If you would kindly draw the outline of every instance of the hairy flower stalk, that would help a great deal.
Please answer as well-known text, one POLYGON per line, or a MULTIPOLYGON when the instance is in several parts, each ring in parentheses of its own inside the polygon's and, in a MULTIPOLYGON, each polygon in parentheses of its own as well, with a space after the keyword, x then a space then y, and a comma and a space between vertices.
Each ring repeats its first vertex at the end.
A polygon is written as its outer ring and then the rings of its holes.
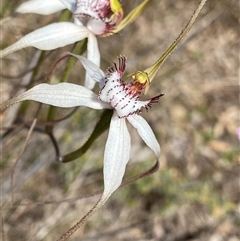
MULTIPOLYGON (((34 47, 43 50, 53 50, 79 41, 88 38, 87 53, 87 58, 100 67, 100 55, 97 40, 95 36, 107 36, 118 32, 137 18, 151 0, 145 0, 124 18, 123 19, 124 12, 122 7, 118 0, 39 0, 31 0, 26 2, 25 2, 18 7, 16 11, 20 13, 34 13, 46 15, 65 9, 69 9, 73 13, 74 23, 66 22, 53 23, 38 29, 28 34, 10 46, 0 51, 0 58, 2 58, 9 54, 21 49, 28 47, 34 47)), ((95 83, 89 76, 86 76, 85 85, 87 88, 92 89, 95 83)))

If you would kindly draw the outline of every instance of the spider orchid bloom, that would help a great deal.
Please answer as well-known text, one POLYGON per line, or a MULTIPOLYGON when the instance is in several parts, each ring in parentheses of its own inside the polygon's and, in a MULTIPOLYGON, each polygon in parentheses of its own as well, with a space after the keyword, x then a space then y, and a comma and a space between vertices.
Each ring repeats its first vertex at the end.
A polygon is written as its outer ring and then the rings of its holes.
MULTIPOLYGON (((32 32, 28 34, 12 45, 0 51, 0 57, 2 58, 7 55, 18 50, 28 47, 34 47, 43 50, 53 50, 79 41, 88 37, 87 55, 89 60, 96 64, 98 66, 100 66, 100 55, 97 40, 95 35, 106 36, 119 32, 123 28, 137 18, 151 0, 144 0, 141 4, 131 11, 125 19, 123 19, 123 10, 121 5, 118 0, 30 0, 20 5, 16 11, 20 13, 34 13, 46 15, 68 8, 73 13, 74 23, 66 22, 53 23, 32 32)), ((86 79, 85 86, 91 90, 94 86, 94 81, 87 76, 86 79)))
POLYGON ((106 74, 93 63, 81 56, 71 54, 79 59, 82 63, 87 72, 95 81, 99 83, 100 90, 98 95, 85 87, 69 83, 61 83, 53 85, 47 84, 40 84, 32 88, 20 95, 4 103, 0 107, 0 111, 15 103, 26 100, 31 100, 59 107, 67 107, 86 106, 95 109, 112 109, 114 110, 110 125, 109 131, 104 154, 104 191, 97 206, 100 207, 121 184, 125 172, 125 168, 129 160, 130 156, 131 140, 126 124, 126 120, 130 122, 136 129, 141 137, 148 147, 150 147, 159 161, 160 154, 160 147, 151 128, 144 118, 139 115, 144 108, 148 110, 152 104, 158 102, 162 94, 145 101, 140 101, 139 98, 145 88, 150 82, 147 72, 143 72, 139 71, 132 75, 129 82, 123 82, 122 77, 125 71, 126 65, 126 58, 121 55, 118 59, 118 63, 114 63, 113 66, 108 69, 106 74))

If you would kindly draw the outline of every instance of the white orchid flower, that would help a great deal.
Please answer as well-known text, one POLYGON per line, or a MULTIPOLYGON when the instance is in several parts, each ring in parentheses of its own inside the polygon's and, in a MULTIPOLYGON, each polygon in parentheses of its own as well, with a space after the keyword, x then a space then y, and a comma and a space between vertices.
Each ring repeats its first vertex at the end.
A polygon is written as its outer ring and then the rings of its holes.
POLYGON ((144 108, 149 109, 152 103, 156 103, 162 95, 162 94, 145 101, 140 101, 139 98, 141 94, 150 81, 146 72, 138 72, 131 76, 131 80, 127 83, 122 81, 122 76, 125 71, 126 65, 126 58, 121 56, 118 59, 118 63, 114 63, 113 66, 108 69, 106 74, 93 63, 85 58, 81 56, 71 54, 79 59, 82 63, 87 72, 95 81, 99 83, 100 90, 98 95, 85 87, 79 85, 68 83, 60 83, 55 85, 45 84, 40 84, 32 88, 20 95, 4 103, 0 107, 0 111, 15 103, 26 100, 31 100, 59 107, 67 107, 86 106, 95 109, 113 109, 114 111, 110 124, 109 132, 104 153, 104 191, 98 205, 103 205, 113 192, 121 185, 126 166, 130 158, 131 140, 126 124, 126 120, 130 122, 136 129, 143 140, 150 149, 152 149, 158 161, 160 154, 160 147, 152 130, 148 123, 139 114, 144 108))
MULTIPOLYGON (((69 9, 73 13, 74 23, 66 22, 53 23, 38 29, 28 34, 12 45, 0 51, 0 59, 7 55, 21 49, 28 47, 34 47, 43 50, 53 50, 79 41, 88 37, 87 54, 88 59, 100 67, 100 55, 97 40, 95 35, 105 36, 113 34, 119 31, 137 18, 150 1, 151 0, 145 0, 131 12, 128 15, 124 20, 123 17, 123 10, 121 5, 118 0, 31 0, 21 4, 16 11, 20 13, 34 13, 46 15, 65 9, 69 9)), ((87 76, 85 82, 85 86, 91 90, 94 86, 95 82, 87 76)))

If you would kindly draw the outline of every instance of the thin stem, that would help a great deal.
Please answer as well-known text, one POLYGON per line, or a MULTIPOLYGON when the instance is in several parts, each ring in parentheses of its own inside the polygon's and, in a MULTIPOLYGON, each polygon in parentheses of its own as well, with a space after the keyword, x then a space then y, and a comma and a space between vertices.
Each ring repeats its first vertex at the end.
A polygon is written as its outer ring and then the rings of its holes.
POLYGON ((177 47, 179 45, 190 30, 194 24, 202 9, 207 1, 208 0, 202 0, 199 4, 197 8, 190 19, 185 27, 177 38, 170 46, 165 52, 151 67, 147 68, 144 72, 147 72, 149 76, 150 82, 151 82, 159 69, 162 65, 168 58, 177 47))
POLYGON ((101 116, 93 131, 91 135, 84 145, 82 146, 78 149, 72 152, 61 157, 60 157, 59 161, 64 162, 64 163, 72 161, 81 156, 86 152, 97 138, 101 136, 101 134, 105 132, 108 128, 110 123, 113 112, 112 110, 104 110, 104 111, 101 116))

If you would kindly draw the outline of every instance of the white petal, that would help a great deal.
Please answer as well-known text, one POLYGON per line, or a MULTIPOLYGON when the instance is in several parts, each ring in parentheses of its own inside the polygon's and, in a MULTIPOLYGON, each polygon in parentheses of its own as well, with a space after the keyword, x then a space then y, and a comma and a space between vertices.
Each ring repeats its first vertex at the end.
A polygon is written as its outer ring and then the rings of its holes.
POLYGON ((151 128, 144 118, 138 115, 132 115, 128 117, 127 116, 128 121, 136 128, 139 134, 143 140, 154 152, 158 160, 160 156, 160 147, 156 138, 151 128))
POLYGON ((79 20, 75 18, 74 19, 74 23, 79 26, 83 26, 83 23, 79 20))
POLYGON ((22 3, 16 10, 16 12, 23 13, 35 13, 45 15, 51 14, 64 9, 67 8, 58 0, 32 0, 22 3))
POLYGON ((111 120, 109 132, 104 155, 104 190, 103 194, 99 203, 100 206, 104 204, 105 202, 116 189, 121 185, 122 181, 125 171, 125 169, 130 157, 130 136, 126 124, 125 119, 120 119, 117 115, 115 111, 111 120))
MULTIPOLYGON (((100 53, 99 51, 97 39, 94 34, 90 33, 89 34, 88 38, 87 53, 87 58, 97 66, 99 67, 100 65, 100 53)), ((92 89, 94 87, 95 83, 95 82, 87 72, 85 82, 85 87, 92 89)), ((101 85, 100 88, 102 87, 101 85)))
POLYGON ((105 73, 96 65, 92 62, 85 58, 79 55, 74 55, 76 54, 68 53, 71 55, 75 57, 80 61, 87 72, 90 75, 93 80, 97 82, 101 82, 105 77, 105 73))
POLYGON ((65 46, 74 43, 83 39, 87 37, 89 33, 89 31, 86 27, 82 26, 78 26, 72 23, 64 22, 54 23, 41 28, 34 31, 28 34, 18 41, 5 49, 0 51, 0 58, 1 58, 11 53, 26 47, 35 47, 42 50, 50 50, 65 46))
MULTIPOLYGON (((57 0, 59 1, 68 9, 73 13, 75 12, 76 6, 76 0, 57 0)), ((49 1, 51 0, 47 0, 49 1)))
POLYGON ((84 106, 96 109, 110 108, 108 104, 99 100, 97 95, 90 90, 82 86, 68 83, 61 83, 56 85, 44 84, 40 84, 34 87, 14 98, 2 104, 0 109, 2 110, 15 103, 26 100, 31 100, 59 107, 64 107, 64 108, 80 106, 84 106))

